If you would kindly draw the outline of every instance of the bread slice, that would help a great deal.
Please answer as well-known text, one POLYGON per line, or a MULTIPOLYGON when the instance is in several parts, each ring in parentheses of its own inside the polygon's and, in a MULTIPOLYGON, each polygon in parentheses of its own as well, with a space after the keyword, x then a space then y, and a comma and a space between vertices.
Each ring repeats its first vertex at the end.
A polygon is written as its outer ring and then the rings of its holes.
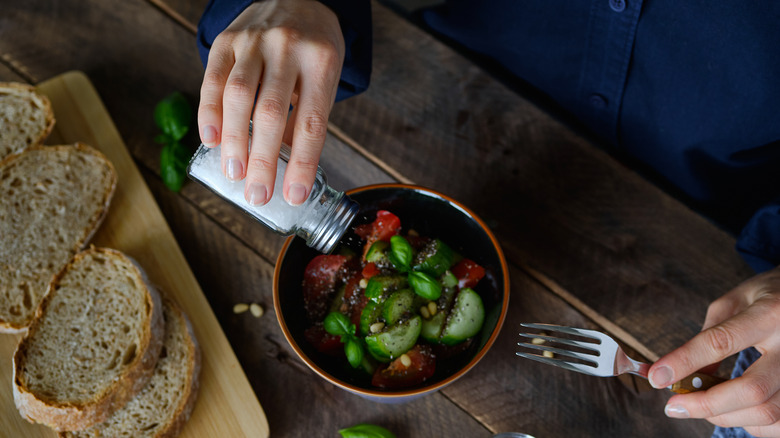
POLYGON ((26 84, 11 82, 0 82, 0 160, 13 153, 17 153, 29 147, 43 143, 45 139, 51 132, 55 123, 55 118, 50 101, 46 96, 37 92, 35 88, 26 84))
POLYGON ((40 304, 34 321, 20 342, 14 355, 14 370, 13 387, 15 404, 22 415, 30 421, 45 424, 59 431, 83 429, 104 421, 142 390, 150 380, 161 350, 164 331, 163 309, 158 292, 149 285, 141 268, 131 259, 119 251, 92 247, 78 254, 52 281, 49 292, 40 304))
POLYGON ((117 176, 112 163, 96 150, 83 144, 56 146, 34 146, 19 154, 13 154, 0 162, 0 266, 0 332, 21 332, 29 325, 52 277, 88 242, 105 215, 116 186, 117 176))
POLYGON ((134 437, 139 438, 157 438, 177 436, 189 418, 197 398, 201 357, 198 344, 189 321, 183 311, 173 300, 163 297, 166 334, 161 353, 153 376, 145 388, 123 408, 115 413, 106 421, 83 431, 60 432, 60 438, 134 437))

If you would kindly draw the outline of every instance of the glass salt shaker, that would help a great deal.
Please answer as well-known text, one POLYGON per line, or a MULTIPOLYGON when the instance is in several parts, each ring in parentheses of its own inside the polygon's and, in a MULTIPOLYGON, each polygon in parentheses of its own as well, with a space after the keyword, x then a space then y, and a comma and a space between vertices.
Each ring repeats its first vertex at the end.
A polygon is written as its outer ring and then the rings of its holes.
POLYGON ((290 146, 281 144, 273 195, 267 204, 260 206, 249 205, 244 196, 245 180, 231 182, 221 171, 221 146, 210 148, 201 144, 190 161, 187 171, 189 177, 201 183, 221 197, 247 213, 278 234, 286 236, 294 234, 304 239, 307 245, 323 253, 330 253, 346 231, 359 210, 359 205, 343 193, 328 186, 325 174, 319 166, 310 195, 302 205, 290 206, 283 198, 282 190, 284 174, 290 157, 290 146))

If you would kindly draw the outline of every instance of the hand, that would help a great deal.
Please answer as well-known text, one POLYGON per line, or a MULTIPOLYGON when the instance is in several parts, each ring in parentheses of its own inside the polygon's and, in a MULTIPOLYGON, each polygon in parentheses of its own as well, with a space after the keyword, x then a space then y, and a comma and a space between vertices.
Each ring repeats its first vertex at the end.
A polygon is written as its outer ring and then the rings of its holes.
POLYGON ((709 306, 702 332, 682 346, 662 358, 651 367, 649 375, 654 388, 663 388, 704 367, 716 363, 751 346, 755 347, 762 355, 742 376, 720 384, 706 391, 674 396, 669 399, 665 410, 668 416, 678 418, 704 418, 713 424, 725 427, 742 427, 751 434, 763 437, 780 437, 780 318, 780 267, 756 276, 744 282, 709 306))
POLYGON ((315 0, 265 0, 254 3, 241 13, 215 40, 210 51, 201 91, 198 121, 201 140, 207 146, 222 145, 221 158, 223 171, 228 178, 236 181, 246 178, 244 198, 253 205, 263 205, 269 200, 274 190, 277 162, 281 141, 288 143, 292 149, 283 184, 283 194, 286 201, 294 206, 303 203, 311 191, 327 130, 327 120, 335 99, 344 56, 344 43, 338 19, 330 9, 315 0), (251 153, 247 152, 249 119, 254 121, 251 153), (290 104, 294 107, 288 119, 290 104))

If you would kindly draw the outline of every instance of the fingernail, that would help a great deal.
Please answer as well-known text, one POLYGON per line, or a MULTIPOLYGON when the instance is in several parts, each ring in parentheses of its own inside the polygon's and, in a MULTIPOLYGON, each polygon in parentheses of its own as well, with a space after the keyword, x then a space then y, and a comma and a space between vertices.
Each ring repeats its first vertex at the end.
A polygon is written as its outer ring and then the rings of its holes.
POLYGON ((248 202, 253 205, 262 205, 266 204, 267 200, 267 195, 268 191, 265 185, 258 183, 252 183, 248 188, 248 202))
POLYGON ((675 418, 689 418, 690 416, 686 408, 680 405, 667 405, 665 408, 665 413, 668 417, 675 418))
POLYGON ((306 197, 306 190, 303 184, 295 183, 291 184, 288 190, 288 203, 293 206, 300 205, 305 201, 306 197))
POLYGON ((226 165, 226 175, 229 180, 236 181, 240 180, 242 177, 242 170, 243 170, 241 162, 237 159, 232 158, 227 160, 226 165))
POLYGON ((652 386, 657 389, 668 387, 672 382, 673 376, 673 372, 671 368, 665 365, 655 369, 649 376, 649 380, 652 386))
POLYGON ((215 126, 208 125, 203 128, 201 138, 202 141, 205 145, 210 146, 217 142, 217 132, 215 126))

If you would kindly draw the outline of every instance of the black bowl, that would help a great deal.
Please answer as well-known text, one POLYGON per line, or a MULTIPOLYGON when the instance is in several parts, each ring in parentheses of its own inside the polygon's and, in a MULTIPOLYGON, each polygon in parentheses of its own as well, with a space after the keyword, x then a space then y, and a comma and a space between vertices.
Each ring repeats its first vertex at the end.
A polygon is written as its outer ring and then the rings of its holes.
MULTIPOLYGON (((507 265, 501 248, 486 224, 465 206, 442 194, 423 187, 400 184, 380 184, 353 189, 346 194, 360 204, 360 211, 352 226, 373 222, 378 210, 388 210, 400 217, 403 230, 415 229, 420 235, 439 238, 465 257, 470 258, 486 269, 486 275, 474 289, 481 295, 486 311, 486 318, 481 332, 467 350, 451 358, 437 361, 435 375, 419 386, 398 390, 384 390, 371 386, 369 376, 362 376, 348 365, 345 360, 319 353, 304 339, 304 331, 309 325, 305 314, 301 287, 305 266, 319 253, 305 245, 303 239, 291 237, 287 239, 278 257, 275 269, 273 288, 274 307, 282 330, 287 340, 303 361, 318 374, 335 385, 366 398, 382 402, 406 401, 435 391, 456 380, 472 368, 483 357, 494 342, 504 322, 508 307, 509 293, 509 279, 507 265)), ((341 240, 343 245, 353 246, 357 251, 361 251, 362 242, 351 229, 341 240)))

